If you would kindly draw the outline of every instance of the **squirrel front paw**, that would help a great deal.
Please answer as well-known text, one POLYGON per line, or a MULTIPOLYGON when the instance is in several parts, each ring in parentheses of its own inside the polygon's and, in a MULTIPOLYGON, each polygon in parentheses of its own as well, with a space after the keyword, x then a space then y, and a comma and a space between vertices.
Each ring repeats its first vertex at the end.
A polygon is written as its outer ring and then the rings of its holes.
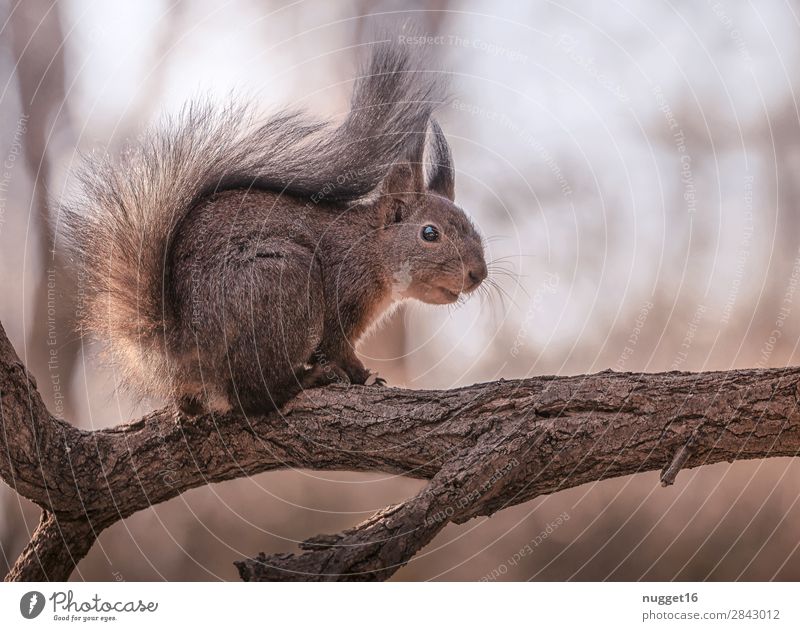
POLYGON ((333 383, 342 383, 356 385, 371 385, 386 386, 386 381, 375 372, 366 368, 363 364, 355 355, 344 353, 333 355, 336 359, 331 359, 331 354, 319 351, 313 355, 313 362, 302 382, 305 387, 312 387, 316 385, 325 385, 333 383), (307 380, 310 384, 305 386, 307 380))
POLYGON ((339 383, 346 384, 350 384, 350 379, 346 372, 339 366, 332 362, 327 362, 323 363, 315 363, 304 372, 300 380, 301 385, 304 389, 324 386, 339 383))
POLYGON ((348 377, 351 384, 369 386, 373 385, 382 386, 386 386, 386 380, 378 376, 378 373, 367 368, 359 360, 355 359, 354 360, 345 362, 341 364, 348 377))
POLYGON ((370 386, 386 386, 387 382, 384 378, 380 377, 377 372, 371 370, 366 368, 362 365, 352 366, 352 365, 346 368, 351 384, 370 386))

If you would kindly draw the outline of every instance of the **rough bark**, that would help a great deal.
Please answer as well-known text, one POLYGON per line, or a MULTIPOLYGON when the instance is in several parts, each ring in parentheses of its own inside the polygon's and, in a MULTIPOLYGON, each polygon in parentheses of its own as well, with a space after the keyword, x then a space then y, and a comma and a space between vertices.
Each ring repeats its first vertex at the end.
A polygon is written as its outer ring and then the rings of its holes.
POLYGON ((96 540, 96 533, 90 523, 84 520, 74 521, 59 518, 45 510, 42 514, 40 522, 31 539, 6 577, 5 581, 33 581, 66 580, 80 561, 88 552, 96 540))
POLYGON ((450 522, 458 523, 579 484, 645 471, 663 470, 662 483, 670 484, 680 468, 733 460, 797 455, 800 448, 799 368, 693 373, 634 374, 606 372, 590 375, 504 380, 445 391, 414 391, 382 387, 338 386, 306 391, 275 414, 247 418, 234 414, 185 418, 166 408, 131 423, 105 430, 81 431, 50 415, 0 326, 0 476, 18 492, 44 508, 43 521, 6 579, 66 580, 101 530, 137 511, 203 485, 280 468, 389 472, 431 480, 420 494, 397 506, 390 507, 342 534, 315 537, 301 545, 304 554, 259 555, 236 564, 245 580, 299 579, 303 580, 386 579, 450 522))

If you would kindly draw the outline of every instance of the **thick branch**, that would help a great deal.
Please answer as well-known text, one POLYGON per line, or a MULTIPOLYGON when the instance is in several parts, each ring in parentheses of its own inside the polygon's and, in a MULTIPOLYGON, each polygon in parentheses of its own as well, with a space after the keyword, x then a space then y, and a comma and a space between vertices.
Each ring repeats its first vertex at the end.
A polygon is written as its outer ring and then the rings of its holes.
MULTIPOLYGON (((500 381, 447 391, 413 391, 391 388, 334 386, 304 393, 286 406, 283 413, 250 418, 234 415, 179 418, 169 409, 155 412, 138 421, 107 430, 81 431, 51 417, 3 333, 0 337, 0 476, 19 492, 53 513, 60 523, 89 523, 95 533, 135 512, 199 486, 271 470, 292 467, 326 470, 383 471, 430 479, 442 472, 425 493, 365 526, 326 541, 375 545, 381 541, 386 549, 353 563, 338 563, 342 545, 335 546, 333 566, 329 546, 320 562, 320 540, 310 542, 313 552, 266 562, 279 570, 337 577, 354 574, 385 578, 387 562, 397 568, 449 521, 461 521, 579 484, 644 471, 675 468, 676 455, 692 437, 692 448, 677 458, 680 468, 750 458, 797 455, 800 445, 798 402, 799 368, 699 373, 629 374, 606 372, 593 375, 500 381), (385 538, 385 528, 411 526, 422 516, 413 534, 385 538)), ((244 562, 243 576, 259 578, 267 565, 244 562)))
POLYGON ((462 515, 474 503, 484 501, 501 479, 519 465, 519 461, 505 456, 504 443, 511 438, 507 430, 483 434, 476 444, 448 461, 422 492, 405 503, 382 510, 363 523, 339 535, 315 537, 302 543, 300 548, 311 551, 298 556, 291 554, 263 555, 236 563, 243 581, 284 580, 381 580, 389 577, 441 531, 448 522, 462 515), (494 454, 492 460, 505 462, 503 468, 489 477, 483 467, 488 454, 494 454))
POLYGON ((96 540, 96 533, 89 522, 59 520, 51 513, 43 511, 41 519, 29 542, 6 577, 6 581, 33 581, 66 580, 70 575, 80 559, 86 555, 96 540))

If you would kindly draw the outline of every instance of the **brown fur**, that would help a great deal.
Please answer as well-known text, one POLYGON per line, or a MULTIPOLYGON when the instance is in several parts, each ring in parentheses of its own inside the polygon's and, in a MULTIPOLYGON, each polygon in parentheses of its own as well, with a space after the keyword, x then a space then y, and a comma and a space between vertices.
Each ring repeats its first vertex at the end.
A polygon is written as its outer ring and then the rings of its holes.
POLYGON ((415 67, 404 50, 379 48, 353 94, 354 110, 338 128, 283 114, 254 129, 232 114, 215 119, 210 109, 193 109, 175 134, 157 133, 151 143, 126 154, 126 169, 106 162, 84 174, 84 203, 94 203, 88 216, 73 207, 65 209, 65 230, 76 260, 84 266, 88 285, 83 327, 105 337, 129 381, 146 393, 170 397, 187 413, 233 406, 249 412, 277 408, 302 389, 342 379, 362 385, 370 374, 354 354, 357 341, 397 301, 411 298, 443 305, 476 288, 486 275, 482 242, 468 218, 453 202, 453 171, 449 149, 441 129, 430 117, 438 87, 423 74, 412 76, 415 67), (440 237, 434 244, 423 239, 420 232, 425 225, 435 225, 440 237))

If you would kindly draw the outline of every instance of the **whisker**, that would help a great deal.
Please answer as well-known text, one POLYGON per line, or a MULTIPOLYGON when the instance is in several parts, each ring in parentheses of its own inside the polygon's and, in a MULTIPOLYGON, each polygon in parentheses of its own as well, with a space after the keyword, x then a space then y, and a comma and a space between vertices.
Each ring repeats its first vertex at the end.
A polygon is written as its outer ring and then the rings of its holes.
POLYGON ((513 253, 515 254, 510 254, 499 257, 492 260, 502 260, 514 258, 534 258, 539 255, 533 254, 513 253))
POLYGON ((487 264, 487 268, 491 270, 492 269, 507 269, 511 270, 515 269, 513 265, 509 262, 492 262, 487 264))
POLYGON ((480 302, 480 308, 481 312, 485 311, 487 306, 490 308, 492 321, 495 328, 498 326, 498 316, 495 302, 494 304, 490 299, 490 290, 488 285, 481 284, 477 290, 480 302))
POLYGON ((515 284, 518 290, 520 290, 530 301, 531 297, 527 290, 519 279, 527 276, 519 274, 515 271, 499 267, 494 267, 487 266, 490 275, 496 283, 497 281, 496 277, 498 276, 511 279, 515 284))
POLYGON ((509 279, 515 283, 517 289, 523 293, 530 301, 532 298, 530 294, 526 288, 522 283, 517 276, 511 275, 506 275, 500 274, 505 278, 509 279))
POLYGON ((499 298, 505 312, 507 312, 506 299, 518 309, 519 307, 508 292, 503 288, 493 279, 487 279, 486 283, 488 288, 495 292, 495 295, 499 298))
MULTIPOLYGON (((494 285, 499 293, 500 292, 507 297, 510 302, 519 310, 522 311, 519 305, 514 299, 508 291, 498 283, 494 280, 494 285)), ((529 300, 530 298, 529 294, 528 296, 529 300)))
POLYGON ((520 275, 516 270, 499 267, 487 267, 487 271, 490 276, 494 276, 499 275, 508 276, 519 277, 520 275))

